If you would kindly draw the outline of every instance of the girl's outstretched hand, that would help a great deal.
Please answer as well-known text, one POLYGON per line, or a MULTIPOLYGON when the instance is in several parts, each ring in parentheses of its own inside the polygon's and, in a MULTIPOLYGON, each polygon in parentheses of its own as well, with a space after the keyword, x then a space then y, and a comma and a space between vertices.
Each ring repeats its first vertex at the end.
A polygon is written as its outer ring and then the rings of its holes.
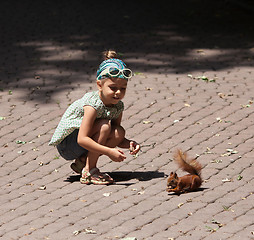
POLYGON ((132 155, 134 155, 138 153, 140 149, 140 145, 136 142, 135 141, 131 141, 130 144, 130 148, 129 148, 131 156, 132 155))
POLYGON ((108 156, 110 158, 114 161, 116 162, 120 162, 124 160, 125 158, 126 160, 126 155, 125 157, 124 152, 119 149, 115 148, 111 148, 109 153, 108 156))

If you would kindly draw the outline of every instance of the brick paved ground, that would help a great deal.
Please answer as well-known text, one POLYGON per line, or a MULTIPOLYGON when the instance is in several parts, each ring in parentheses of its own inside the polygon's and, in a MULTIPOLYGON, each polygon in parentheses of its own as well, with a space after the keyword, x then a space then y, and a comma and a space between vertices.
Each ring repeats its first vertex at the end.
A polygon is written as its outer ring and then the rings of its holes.
POLYGON ((121 2, 63 1, 56 3, 49 1, 1 1, 0 8, 1 39, 0 52, 0 100, 1 104, 0 123, 1 194, 0 199, 0 239, 94 239, 99 240, 136 239, 140 240, 175 239, 254 239, 253 149, 254 143, 254 96, 254 48, 253 27, 251 23, 253 13, 240 8, 235 1, 194 1, 174 1, 168 6, 160 2, 156 3, 143 2, 137 3, 121 2), (99 164, 102 171, 108 172, 116 179, 116 184, 111 186, 84 186, 79 183, 79 176, 72 172, 68 163, 60 157, 55 148, 49 147, 48 143, 54 130, 67 106, 86 92, 95 89, 95 71, 100 61, 99 53, 106 48, 114 48, 123 54, 123 58, 137 75, 128 84, 123 123, 128 137, 146 145, 136 159, 129 155, 124 163, 115 163, 103 156, 99 164), (205 182, 199 191, 178 196, 165 192, 167 173, 178 169, 172 160, 172 151, 177 148, 187 150, 190 156, 197 156, 204 167, 202 174, 205 182))

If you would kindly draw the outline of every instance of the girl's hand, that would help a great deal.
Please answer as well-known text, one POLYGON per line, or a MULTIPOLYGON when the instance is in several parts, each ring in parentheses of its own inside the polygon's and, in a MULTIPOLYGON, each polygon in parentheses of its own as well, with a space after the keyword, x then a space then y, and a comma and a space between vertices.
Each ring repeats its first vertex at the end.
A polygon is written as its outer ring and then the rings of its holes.
POLYGON ((111 148, 109 152, 108 157, 112 159, 113 161, 118 162, 122 162, 125 158, 126 160, 126 155, 125 157, 124 152, 119 149, 115 148, 111 148))
POLYGON ((130 148, 129 148, 131 156, 132 155, 134 155, 138 153, 140 149, 140 145, 134 141, 131 141, 130 144, 130 148))

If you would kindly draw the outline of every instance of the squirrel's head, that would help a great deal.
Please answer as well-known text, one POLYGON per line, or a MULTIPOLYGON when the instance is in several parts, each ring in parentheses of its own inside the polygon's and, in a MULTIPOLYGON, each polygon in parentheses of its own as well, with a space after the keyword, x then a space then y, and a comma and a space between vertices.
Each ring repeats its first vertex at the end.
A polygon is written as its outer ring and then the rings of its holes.
POLYGON ((168 176, 167 184, 167 188, 172 189, 170 188, 175 188, 177 185, 178 181, 178 177, 176 173, 175 172, 171 172, 169 178, 168 176))

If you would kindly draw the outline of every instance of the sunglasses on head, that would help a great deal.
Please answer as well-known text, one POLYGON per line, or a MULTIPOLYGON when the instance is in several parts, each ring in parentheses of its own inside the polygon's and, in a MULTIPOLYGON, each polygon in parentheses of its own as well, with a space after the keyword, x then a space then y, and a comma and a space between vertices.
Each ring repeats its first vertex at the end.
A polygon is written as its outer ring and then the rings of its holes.
POLYGON ((128 79, 132 77, 132 72, 131 70, 126 68, 124 69, 120 69, 113 67, 109 67, 111 68, 107 68, 101 72, 97 78, 98 79, 102 76, 106 76, 115 77, 119 76, 121 74, 126 78, 128 79))

